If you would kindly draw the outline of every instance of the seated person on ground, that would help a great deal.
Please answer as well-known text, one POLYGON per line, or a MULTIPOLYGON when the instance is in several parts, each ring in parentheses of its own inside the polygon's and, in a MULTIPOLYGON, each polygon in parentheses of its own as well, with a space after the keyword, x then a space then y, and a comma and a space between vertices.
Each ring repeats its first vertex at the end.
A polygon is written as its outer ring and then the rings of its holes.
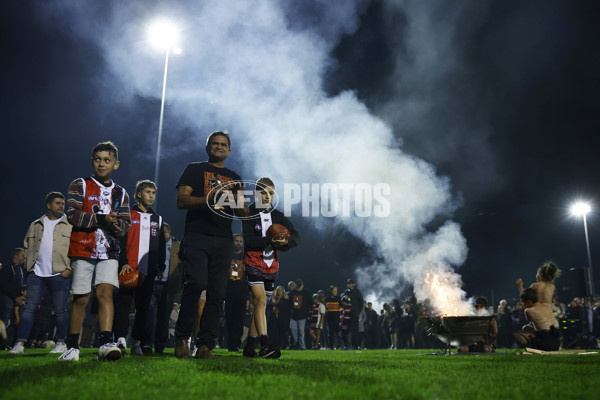
MULTIPOLYGON (((480 340, 470 345, 461 347, 457 350, 463 354, 469 352, 474 353, 491 353, 495 351, 495 349, 498 333, 498 328, 496 320, 493 317, 490 321, 488 334, 480 340)), ((475 312, 477 316, 489 316, 491 315, 488 309, 488 299, 484 296, 480 296, 476 297, 475 312)))
POLYGON ((521 296, 521 300, 525 308, 525 315, 530 324, 524 326, 522 332, 516 332, 513 335, 521 347, 529 347, 541 350, 551 351, 558 350, 560 345, 560 334, 558 328, 558 322, 554 316, 551 308, 545 303, 539 302, 536 290, 532 288, 526 288, 521 296))

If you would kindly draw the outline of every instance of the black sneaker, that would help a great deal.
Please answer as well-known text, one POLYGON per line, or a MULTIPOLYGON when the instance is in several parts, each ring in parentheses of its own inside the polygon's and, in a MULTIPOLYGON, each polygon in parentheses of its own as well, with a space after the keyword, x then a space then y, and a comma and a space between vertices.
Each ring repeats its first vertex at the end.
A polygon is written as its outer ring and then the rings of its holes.
POLYGON ((243 354, 244 357, 248 357, 253 358, 258 357, 258 356, 255 350, 247 347, 244 347, 243 354))
POLYGON ((279 349, 275 346, 271 345, 267 345, 260 348, 260 350, 258 356, 264 358, 271 359, 275 359, 281 357, 281 353, 279 349))

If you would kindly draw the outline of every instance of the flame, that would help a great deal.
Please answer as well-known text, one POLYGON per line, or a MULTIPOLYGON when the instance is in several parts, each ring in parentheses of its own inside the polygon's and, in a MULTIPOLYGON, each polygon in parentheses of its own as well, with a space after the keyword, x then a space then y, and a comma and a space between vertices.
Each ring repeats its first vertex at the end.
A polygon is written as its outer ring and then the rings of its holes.
POLYGON ((470 302, 465 299, 465 293, 460 287, 460 283, 452 279, 454 275, 446 275, 433 272, 428 272, 423 280, 425 284, 423 286, 425 297, 429 299, 431 303, 431 311, 435 311, 440 316, 449 316, 474 315, 474 311, 470 302))

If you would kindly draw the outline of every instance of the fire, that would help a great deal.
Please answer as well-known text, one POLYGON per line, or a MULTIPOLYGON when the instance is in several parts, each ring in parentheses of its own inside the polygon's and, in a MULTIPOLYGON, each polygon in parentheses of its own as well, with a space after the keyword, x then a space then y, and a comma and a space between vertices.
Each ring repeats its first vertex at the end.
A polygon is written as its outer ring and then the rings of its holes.
POLYGON ((426 274, 424 280, 425 284, 423 289, 427 292, 426 296, 431 302, 431 306, 435 312, 442 316, 450 316, 469 315, 473 314, 472 307, 469 302, 465 301, 465 294, 456 282, 448 277, 444 277, 437 273, 431 272, 426 274))

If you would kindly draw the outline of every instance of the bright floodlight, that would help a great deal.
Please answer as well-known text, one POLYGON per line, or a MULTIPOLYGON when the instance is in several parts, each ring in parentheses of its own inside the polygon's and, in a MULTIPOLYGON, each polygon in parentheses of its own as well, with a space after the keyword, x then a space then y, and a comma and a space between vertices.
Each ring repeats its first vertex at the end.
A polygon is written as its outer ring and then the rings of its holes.
POLYGON ((148 30, 148 39, 152 45, 162 50, 168 49, 178 44, 179 37, 179 33, 177 28, 171 23, 164 20, 160 20, 153 23, 150 26, 148 30))
POLYGON ((591 208, 589 204, 585 202, 579 202, 574 203, 571 208, 571 212, 573 215, 580 216, 584 216, 590 212, 591 208))

